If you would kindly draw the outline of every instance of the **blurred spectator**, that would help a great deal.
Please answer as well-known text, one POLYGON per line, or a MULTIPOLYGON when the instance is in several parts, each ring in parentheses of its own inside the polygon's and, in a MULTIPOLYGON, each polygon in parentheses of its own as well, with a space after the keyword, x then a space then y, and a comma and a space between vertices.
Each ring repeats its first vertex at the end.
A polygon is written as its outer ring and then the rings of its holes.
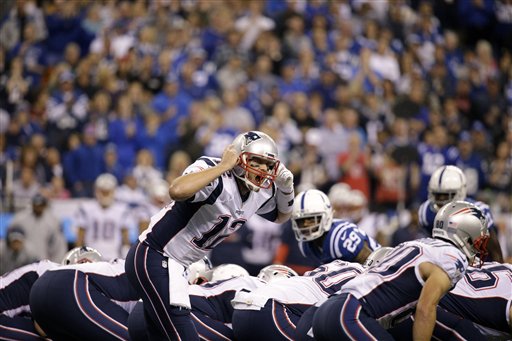
POLYGON ((97 176, 101 173, 101 169, 103 161, 103 148, 99 145, 97 143, 94 130, 90 127, 85 127, 83 135, 83 143, 77 149, 70 152, 68 163, 69 168, 67 171, 71 185, 73 196, 79 196, 92 197, 93 193, 93 184, 97 176))
POLYGON ((173 153, 169 159, 168 168, 167 166, 168 171, 166 175, 165 179, 169 184, 175 179, 183 174, 184 170, 193 162, 189 154, 182 150, 178 150, 173 153))
POLYGON ((118 182, 122 181, 124 174, 124 169, 118 161, 117 149, 114 144, 108 144, 105 148, 104 154, 104 158, 102 166, 103 166, 101 172, 104 173, 109 173, 115 176, 118 182))
POLYGON ((147 196, 137 182, 137 178, 133 175, 133 171, 127 170, 124 175, 122 184, 116 188, 114 196, 116 201, 127 204, 133 208, 143 205, 147 201, 148 197, 147 196))
POLYGON ((235 21, 234 27, 243 34, 241 39, 240 46, 243 50, 250 50, 260 33, 260 32, 272 30, 275 26, 274 21, 270 18, 266 17, 262 14, 264 2, 254 1, 248 3, 247 13, 235 21))
POLYGON ((324 161, 329 179, 333 181, 337 181, 340 175, 340 171, 338 159, 338 155, 348 150, 348 138, 349 138, 340 122, 338 111, 334 109, 326 109, 322 118, 322 124, 318 129, 318 135, 320 136, 319 147, 319 153, 321 154, 324 161))
POLYGON ((24 209, 30 204, 31 200, 38 192, 41 186, 41 185, 37 180, 33 169, 28 167, 23 167, 20 172, 20 178, 15 180, 12 185, 12 192, 14 212, 19 211, 24 209))
POLYGON ((46 197, 50 199, 67 199, 71 198, 71 194, 69 190, 66 189, 64 179, 60 176, 53 176, 45 188, 41 189, 41 193, 46 197))
POLYGON ((455 165, 463 171, 466 177, 467 185, 467 195, 474 198, 478 192, 482 189, 487 180, 484 170, 486 167, 484 160, 477 154, 473 152, 473 143, 471 139, 471 135, 467 131, 463 131, 459 137, 457 145, 457 150, 458 156, 456 160, 455 165))
POLYGON ((510 201, 510 193, 512 186, 512 153, 511 146, 505 141, 503 141, 497 146, 494 160, 490 163, 489 168, 489 173, 488 177, 489 183, 490 188, 497 192, 499 194, 506 196, 508 195, 510 201))
POLYGON ((367 201, 370 197, 370 185, 369 181, 370 159, 369 150, 362 144, 361 137, 357 132, 350 133, 346 152, 341 152, 338 156, 338 164, 340 171, 340 177, 338 181, 348 184, 351 188, 360 190, 364 195, 367 201))
POLYGON ((0 276, 20 267, 37 261, 36 255, 32 254, 30 249, 28 249, 25 243, 26 239, 24 230, 17 226, 11 226, 7 231, 5 241, 0 239, 0 276))
POLYGON ((137 153, 135 165, 133 169, 133 176, 136 178, 138 186, 139 186, 147 193, 152 182, 158 181, 162 179, 162 174, 159 170, 155 168, 153 155, 148 149, 142 149, 137 153))
POLYGON ((9 226, 16 226, 22 229, 25 234, 26 248, 32 252, 38 260, 48 259, 55 262, 60 262, 67 250, 67 244, 61 229, 61 225, 49 206, 48 199, 39 194, 32 197, 31 206, 26 208, 15 214, 10 222, 9 226))
POLYGON ((48 182, 55 177, 63 178, 64 174, 64 169, 61 160, 59 151, 55 148, 51 147, 53 148, 49 148, 46 152, 45 167, 45 182, 48 182))
POLYGON ((49 126, 49 134, 54 135, 54 145, 60 147, 64 145, 64 142, 72 131, 78 131, 82 126, 87 118, 88 100, 87 96, 77 89, 74 84, 75 80, 75 75, 69 71, 62 71, 58 77, 58 86, 52 93, 49 99, 48 104, 47 114, 49 126))
POLYGON ((224 90, 222 97, 224 106, 221 108, 222 118, 223 122, 222 125, 227 128, 232 128, 238 132, 242 132, 256 129, 254 118, 248 109, 244 108, 240 105, 239 98, 237 92, 230 90, 224 90))
POLYGON ((16 46, 17 44, 25 39, 25 27, 31 23, 34 25, 34 29, 36 36, 36 38, 39 42, 47 37, 47 31, 44 17, 41 8, 38 8, 36 1, 30 0, 14 1, 15 6, 10 10, 7 17, 0 28, 0 39, 2 47, 6 49, 10 49, 16 46))

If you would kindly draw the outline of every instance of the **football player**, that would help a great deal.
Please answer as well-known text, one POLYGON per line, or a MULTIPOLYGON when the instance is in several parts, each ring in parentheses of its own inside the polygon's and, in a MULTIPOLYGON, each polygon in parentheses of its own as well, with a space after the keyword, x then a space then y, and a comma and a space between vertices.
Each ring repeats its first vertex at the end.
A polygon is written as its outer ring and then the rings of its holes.
POLYGON ((99 262, 64 265, 45 272, 34 284, 30 293, 30 307, 33 318, 49 338, 56 340, 76 340, 80 339, 95 340, 129 340, 127 324, 129 313, 135 305, 139 298, 138 293, 131 287, 124 270, 124 260, 115 259, 109 262, 103 261, 99 262))
POLYGON ((138 241, 131 249, 127 257, 126 270, 131 282, 143 299, 145 314, 150 320, 148 324, 148 334, 155 339, 175 339, 198 340, 198 335, 190 317, 191 306, 188 291, 188 283, 183 273, 190 264, 200 259, 228 236, 240 228, 251 215, 257 214, 271 221, 282 223, 290 218, 294 196, 293 175, 279 160, 277 146, 271 137, 259 131, 250 131, 237 136, 234 140, 224 151, 221 159, 209 157, 201 157, 184 170, 184 174, 173 181, 170 185, 169 192, 172 202, 151 218, 150 225, 139 237, 138 241))
POLYGON ((292 227, 301 250, 304 256, 309 258, 312 257, 319 260, 323 263, 327 263, 337 259, 363 264, 370 253, 381 246, 374 239, 370 237, 363 231, 359 230, 355 224, 347 220, 333 219, 333 210, 329 198, 322 192, 315 189, 300 192, 295 199, 292 214, 292 227))
POLYGON ((117 186, 117 179, 111 174, 106 173, 99 175, 95 182, 95 200, 88 201, 81 204, 78 209, 76 216, 76 223, 78 230, 76 245, 79 246, 86 245, 92 247, 100 252, 105 260, 111 260, 117 258, 123 258, 126 254, 130 244, 128 231, 130 214, 129 208, 126 204, 115 202, 114 197, 115 190, 117 186))
MULTIPOLYGON (((46 272, 59 266, 60 264, 47 260, 43 260, 19 268, 0 277, 0 339, 27 340, 37 340, 42 339, 40 332, 34 324, 31 318, 31 313, 29 305, 29 297, 31 288, 38 278, 46 272)), ((87 247, 73 248, 67 253, 62 261, 62 264, 74 264, 86 262, 92 262, 101 260, 101 255, 94 249, 87 247)))
POLYGON ((436 308, 442 296, 448 292, 463 276, 469 263, 473 264, 477 258, 485 255, 487 242, 489 237, 486 220, 481 210, 471 203, 460 201, 455 201, 442 207, 437 214, 432 234, 433 238, 428 238, 402 243, 385 256, 377 266, 370 267, 368 271, 350 281, 341 289, 340 294, 330 298, 316 311, 313 322, 314 337, 319 340, 394 340, 387 329, 404 320, 414 312, 413 340, 430 340, 436 320, 436 308))
POLYGON ((238 292, 232 302, 235 309, 233 316, 233 330, 237 340, 296 340, 296 326, 304 312, 316 303, 325 301, 329 296, 339 291, 341 287, 351 279, 364 271, 363 267, 359 264, 336 260, 306 273, 302 276, 283 276, 272 281, 268 284, 249 293, 242 291, 238 292))
POLYGON ((487 225, 490 235, 488 249, 490 260, 503 262, 503 258, 501 248, 496 234, 497 230, 489 206, 481 201, 477 201, 466 196, 466 177, 462 170, 455 166, 450 165, 437 168, 433 173, 428 184, 428 199, 420 205, 418 212, 420 226, 426 230, 426 232, 430 234, 434 226, 434 221, 436 214, 441 207, 447 203, 456 200, 464 200, 474 204, 485 214, 487 221, 487 225))

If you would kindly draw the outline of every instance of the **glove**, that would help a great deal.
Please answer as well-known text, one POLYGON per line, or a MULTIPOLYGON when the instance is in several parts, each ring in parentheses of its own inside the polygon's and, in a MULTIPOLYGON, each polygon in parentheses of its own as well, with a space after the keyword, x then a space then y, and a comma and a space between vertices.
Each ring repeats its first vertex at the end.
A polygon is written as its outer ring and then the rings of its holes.
POLYGON ((284 164, 280 164, 279 167, 277 175, 274 181, 274 182, 279 190, 285 193, 291 193, 294 191, 293 176, 292 172, 285 167, 284 164))

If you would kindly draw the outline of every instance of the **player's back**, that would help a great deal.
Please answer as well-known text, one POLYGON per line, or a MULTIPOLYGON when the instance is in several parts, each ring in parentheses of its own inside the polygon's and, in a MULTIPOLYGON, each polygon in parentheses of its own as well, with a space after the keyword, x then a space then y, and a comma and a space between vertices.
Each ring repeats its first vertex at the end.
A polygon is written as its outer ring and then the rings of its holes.
POLYGON ((449 311, 479 324, 483 326, 510 333, 511 331, 509 324, 511 317, 509 316, 512 302, 512 265, 504 263, 491 262, 486 264, 481 268, 469 267, 464 276, 451 291, 442 298, 439 305, 449 311))
POLYGON ((58 267, 60 264, 52 262, 48 260, 43 260, 41 261, 26 265, 7 273, 0 277, 0 313, 8 316, 13 317, 22 313, 26 313, 30 311, 29 304, 29 295, 31 287, 38 278, 47 271, 58 267))
POLYGON ((426 262, 432 263, 443 269, 449 277, 453 285, 461 278, 467 267, 467 260, 463 253, 455 247, 448 243, 437 239, 426 238, 418 240, 402 243, 395 248, 381 260, 380 264, 369 268, 366 272, 350 281, 342 288, 341 292, 351 294, 357 298, 370 316, 376 318, 383 326, 388 327, 411 314, 420 295, 424 282, 419 273, 419 264, 426 262))
POLYGON ((339 260, 336 260, 330 263, 322 265, 311 271, 305 273, 304 276, 295 276, 288 278, 277 279, 262 287, 257 289, 246 295, 241 295, 236 299, 245 300, 250 299, 256 304, 262 306, 271 298, 301 313, 311 306, 321 301, 325 301, 330 296, 339 291, 343 285, 365 270, 360 264, 347 262, 339 260))
POLYGON ((193 310, 198 309, 213 319, 227 323, 231 323, 233 308, 231 301, 237 292, 242 290, 248 292, 252 291, 267 284, 255 276, 241 276, 219 281, 210 282, 200 285, 190 285, 189 292, 192 308, 193 310), (208 300, 208 306, 204 309, 204 299, 208 300))
POLYGON ((109 260, 114 259, 121 256, 122 236, 122 229, 129 227, 130 221, 129 207, 125 204, 121 203, 114 203, 107 207, 102 207, 96 200, 93 200, 82 203, 76 217, 76 225, 85 229, 84 244, 94 248, 99 251, 104 259, 109 260))
POLYGON ((53 269, 49 272, 66 271, 79 271, 86 274, 90 284, 96 286, 105 296, 114 301, 125 302, 133 301, 134 302, 139 299, 138 295, 131 285, 126 275, 124 266, 125 261, 121 259, 115 259, 109 262, 100 262, 66 265, 53 269))

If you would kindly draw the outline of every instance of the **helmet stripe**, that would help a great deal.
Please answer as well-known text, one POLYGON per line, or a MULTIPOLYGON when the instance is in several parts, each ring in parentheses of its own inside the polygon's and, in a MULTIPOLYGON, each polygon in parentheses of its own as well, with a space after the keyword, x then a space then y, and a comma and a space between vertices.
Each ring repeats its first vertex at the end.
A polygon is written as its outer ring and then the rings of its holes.
POLYGON ((472 209, 468 207, 464 208, 463 208, 458 211, 454 212, 455 213, 450 214, 450 216, 454 216, 460 214, 467 213, 472 211, 472 209))
POLYGON ((440 187, 442 182, 442 179, 443 175, 447 168, 447 166, 444 166, 440 174, 438 182, 438 186, 440 187))
POLYGON ((306 190, 303 195, 301 199, 301 210, 304 210, 305 204, 305 198, 307 194, 308 190, 306 190))

